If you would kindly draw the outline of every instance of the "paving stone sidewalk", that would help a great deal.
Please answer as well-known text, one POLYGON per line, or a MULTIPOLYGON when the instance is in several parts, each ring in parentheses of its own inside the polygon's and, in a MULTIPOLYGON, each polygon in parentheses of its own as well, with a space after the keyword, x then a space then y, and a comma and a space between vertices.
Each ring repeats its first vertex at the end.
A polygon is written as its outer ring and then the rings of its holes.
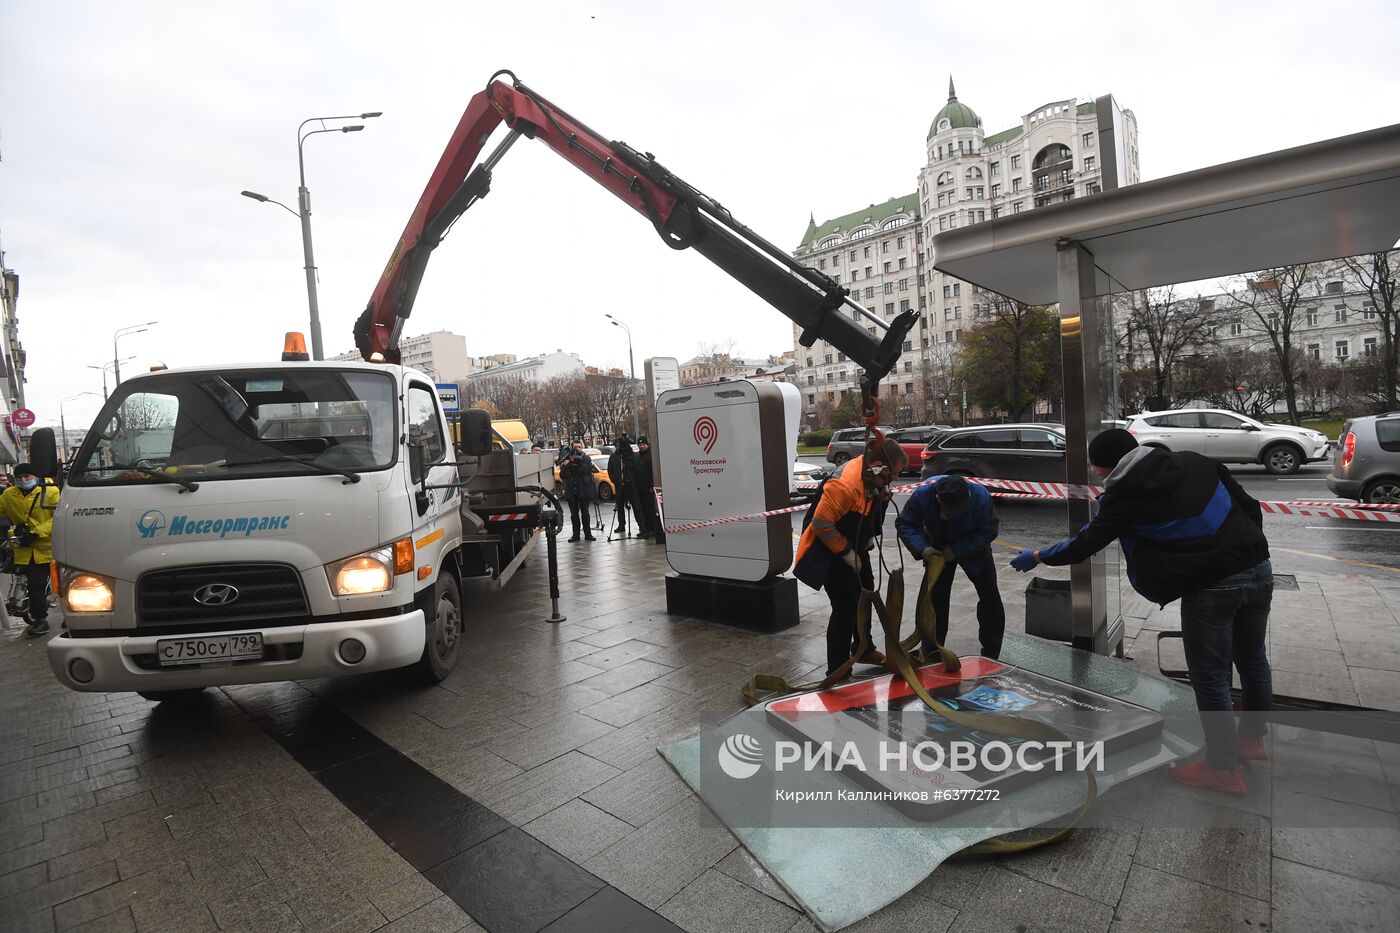
MULTIPOLYGON (((464 661, 444 685, 423 689, 394 674, 277 687, 282 700, 313 693, 439 777, 642 905, 690 932, 805 931, 814 927, 656 754, 655 747, 707 728, 739 710, 738 687, 754 671, 807 679, 824 667, 825 597, 803 591, 799 627, 765 636, 664 613, 664 549, 642 541, 560 545, 566 623, 549 624, 543 550, 502 593, 471 587, 464 661)), ((213 691, 195 712, 161 709, 131 694, 76 694, 56 684, 39 645, 9 631, 0 639, 0 930, 222 930, 457 931, 483 928, 378 837, 260 728, 234 691, 213 691)), ((1172 830, 1156 827, 1146 813, 1108 811, 1106 828, 1079 831, 1065 843, 1018 856, 950 861, 902 899, 850 929, 858 931, 1091 930, 1249 930, 1394 929, 1400 914, 1400 756, 1394 746, 1332 736, 1315 748, 1273 745, 1296 769, 1351 779, 1274 783, 1269 765, 1250 768, 1250 795, 1236 799, 1190 791, 1158 776, 1150 779, 1164 806, 1197 810, 1212 829, 1172 830), (1319 829, 1275 828, 1272 817, 1282 810, 1323 814, 1319 829)), ((1278 693, 1400 709, 1400 588, 1340 575, 1298 575, 1299 590, 1278 595, 1270 628, 1278 693)), ((1130 662, 1156 671, 1156 632, 1176 627, 1176 612, 1125 601, 1130 662)), ((971 586, 962 580, 955 586, 951 646, 965 655, 976 650, 971 586)), ((1002 567, 1010 630, 1024 629, 1023 578, 1002 567)))

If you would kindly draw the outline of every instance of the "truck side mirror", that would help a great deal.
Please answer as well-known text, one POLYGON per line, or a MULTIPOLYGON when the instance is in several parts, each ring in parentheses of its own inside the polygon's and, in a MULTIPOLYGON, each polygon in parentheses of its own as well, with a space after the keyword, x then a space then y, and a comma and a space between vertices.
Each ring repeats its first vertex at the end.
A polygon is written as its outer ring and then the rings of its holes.
POLYGON ((38 476, 56 479, 59 473, 58 466, 57 444, 54 429, 46 427, 37 429, 30 435, 30 453, 29 458, 38 476))
POLYGON ((482 409, 472 408, 461 411, 458 427, 458 453, 465 456, 483 456, 491 453, 493 449, 490 413, 482 409))

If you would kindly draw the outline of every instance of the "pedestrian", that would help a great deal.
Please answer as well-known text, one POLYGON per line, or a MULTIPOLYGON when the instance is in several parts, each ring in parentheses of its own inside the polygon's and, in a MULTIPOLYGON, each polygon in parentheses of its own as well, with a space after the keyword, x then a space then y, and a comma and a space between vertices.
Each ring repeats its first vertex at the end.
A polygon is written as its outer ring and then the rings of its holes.
POLYGON ((1180 598, 1181 627, 1187 666, 1206 740, 1206 757, 1169 771, 1179 783, 1239 795, 1247 791, 1238 759, 1267 760, 1263 740, 1272 699, 1271 669, 1267 656, 1267 623, 1274 585, 1260 504, 1241 488, 1224 466, 1193 452, 1175 453, 1139 446, 1130 432, 1116 428, 1101 433, 1089 444, 1089 463, 1105 481, 1096 516, 1075 536, 1040 550, 1023 550, 1011 561, 1015 570, 1028 571, 1038 563, 1062 565, 1080 562, 1121 538, 1129 581, 1138 593, 1162 606, 1180 598), (1243 712, 1237 725, 1231 699, 1232 666, 1239 672, 1243 696, 1243 712))
POLYGON ((60 489, 46 478, 37 475, 34 466, 22 462, 15 467, 15 484, 0 492, 0 511, 10 523, 10 540, 17 572, 25 577, 29 603, 27 637, 38 637, 48 633, 48 589, 52 556, 52 534, 54 513, 60 502, 60 489))
POLYGON ((639 537, 648 537, 661 531, 656 505, 654 489, 654 469, 649 438, 645 435, 640 435, 637 439, 637 451, 630 483, 633 510, 637 525, 637 533, 639 537))
MULTIPOLYGON (((990 547, 998 535, 999 519, 986 488, 956 475, 940 475, 917 488, 898 516, 896 525, 900 539, 914 556, 926 562, 935 555, 941 556, 945 562, 932 590, 938 644, 944 644, 947 638, 952 585, 958 566, 974 585, 978 599, 976 614, 982 656, 993 659, 999 658, 1005 627, 1005 612, 999 592, 997 574, 990 547)), ((936 646, 924 639, 923 650, 930 658, 936 646)))
MULTIPOLYGON (((859 647, 856 619, 861 589, 874 590, 870 553, 876 535, 882 530, 890 483, 907 466, 907 457, 897 441, 886 438, 872 443, 863 454, 847 461, 836 475, 822 482, 816 501, 809 511, 810 521, 801 534, 793 574, 809 586, 826 590, 831 609, 826 637, 828 675, 845 664, 859 647)), ((860 663, 882 664, 885 656, 872 646, 857 659, 860 663)))
POLYGON ((581 527, 585 540, 594 542, 590 511, 596 492, 593 461, 585 451, 581 440, 574 440, 567 453, 560 458, 560 475, 569 507, 572 532, 569 542, 579 542, 581 527))
POLYGON ((627 511, 630 506, 631 483, 635 457, 629 436, 624 432, 616 440, 614 451, 609 457, 607 471, 614 493, 614 511, 616 519, 616 526, 613 530, 614 535, 625 535, 628 527, 627 511))

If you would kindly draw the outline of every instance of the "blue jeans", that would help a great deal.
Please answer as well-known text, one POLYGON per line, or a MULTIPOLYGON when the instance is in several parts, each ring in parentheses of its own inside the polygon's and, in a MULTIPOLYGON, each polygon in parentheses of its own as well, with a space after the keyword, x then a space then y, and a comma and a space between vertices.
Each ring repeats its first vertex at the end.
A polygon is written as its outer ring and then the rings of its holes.
POLYGON ((1237 737, 1260 738, 1265 734, 1272 697, 1271 671, 1266 653, 1268 617, 1274 588, 1271 563, 1266 560, 1253 567, 1181 596, 1181 620, 1186 661, 1204 731, 1209 765, 1217 769, 1231 771, 1237 766, 1237 737), (1239 672, 1244 707, 1237 729, 1231 699, 1232 666, 1239 672))

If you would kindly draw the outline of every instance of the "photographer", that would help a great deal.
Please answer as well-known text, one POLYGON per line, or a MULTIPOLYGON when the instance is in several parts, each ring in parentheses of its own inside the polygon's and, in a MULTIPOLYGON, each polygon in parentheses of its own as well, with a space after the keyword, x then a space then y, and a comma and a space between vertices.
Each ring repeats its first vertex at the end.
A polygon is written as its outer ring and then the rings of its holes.
POLYGON ((26 577, 29 599, 29 625, 25 637, 38 637, 48 633, 48 581, 52 559, 52 540, 53 518, 59 503, 60 491, 45 478, 38 477, 32 464, 22 463, 15 468, 15 484, 0 493, 0 512, 11 523, 10 536, 17 571, 26 577))
POLYGON ((560 475, 570 512, 572 532, 569 542, 579 542, 581 529, 585 540, 594 541, 589 511, 596 494, 596 482, 593 475, 594 469, 591 457, 585 453, 581 440, 574 440, 567 453, 563 453, 557 460, 560 465, 560 475))

